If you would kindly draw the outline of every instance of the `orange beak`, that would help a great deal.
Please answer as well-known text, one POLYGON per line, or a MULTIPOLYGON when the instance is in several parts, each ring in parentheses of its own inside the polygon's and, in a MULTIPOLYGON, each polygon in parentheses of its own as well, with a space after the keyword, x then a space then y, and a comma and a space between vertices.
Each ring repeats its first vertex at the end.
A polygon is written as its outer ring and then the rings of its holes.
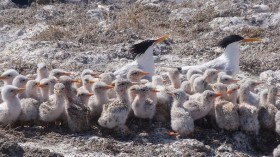
POLYGON ((95 94, 91 93, 88 93, 87 96, 89 96, 89 97, 95 94))
POLYGON ((47 86, 43 84, 38 84, 38 87, 42 88, 47 86))
POLYGON ((155 44, 158 44, 162 42, 171 36, 169 35, 165 35, 161 37, 157 39, 156 38, 155 44))
POLYGON ((233 90, 229 90, 228 92, 227 90, 227 94, 232 94, 233 92, 233 90))
POLYGON ((5 80, 7 78, 4 76, 0 76, 0 80, 5 80))
POLYGON ((73 83, 81 83, 81 80, 77 79, 70 81, 73 83))
POLYGON ((262 39, 258 38, 246 38, 241 41, 245 42, 249 42, 262 41, 262 39))
POLYGON ((108 85, 103 88, 105 89, 111 89, 115 87, 111 85, 110 85, 108 85))
POLYGON ((70 76, 72 74, 69 72, 64 72, 63 74, 67 76, 70 76))
POLYGON ((96 72, 92 72, 91 75, 95 77, 99 78, 100 73, 96 72))
POLYGON ((216 97, 222 96, 224 94, 220 93, 216 93, 215 96, 216 97))
POLYGON ((24 88, 18 88, 16 91, 16 93, 20 93, 24 91, 26 89, 24 88))
POLYGON ((141 71, 141 75, 145 76, 151 74, 148 72, 143 71, 142 73, 141 71))
POLYGON ((96 82, 92 80, 89 80, 89 84, 90 83, 92 84, 96 82))
POLYGON ((160 91, 156 89, 152 89, 151 91, 155 93, 160 92, 160 91))

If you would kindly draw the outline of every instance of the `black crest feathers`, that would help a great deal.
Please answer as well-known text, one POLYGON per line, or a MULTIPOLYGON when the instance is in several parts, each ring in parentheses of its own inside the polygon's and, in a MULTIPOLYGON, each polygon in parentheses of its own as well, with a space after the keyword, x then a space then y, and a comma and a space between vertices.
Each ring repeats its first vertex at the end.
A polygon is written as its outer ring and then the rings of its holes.
POLYGON ((139 43, 135 44, 131 46, 130 50, 133 55, 133 57, 135 57, 139 55, 144 54, 144 52, 156 41, 154 40, 147 40, 143 41, 139 43))
POLYGON ((244 39, 244 38, 239 35, 232 35, 228 36, 222 39, 218 44, 218 46, 223 47, 221 48, 225 48, 230 44, 234 42, 240 41, 244 39))

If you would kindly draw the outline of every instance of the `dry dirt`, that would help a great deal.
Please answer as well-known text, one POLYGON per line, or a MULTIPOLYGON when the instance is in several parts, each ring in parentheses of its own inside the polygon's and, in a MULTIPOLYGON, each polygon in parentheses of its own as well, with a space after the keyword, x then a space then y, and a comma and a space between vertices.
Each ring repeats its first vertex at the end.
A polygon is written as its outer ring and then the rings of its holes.
MULTIPOLYGON (((164 66, 174 66, 191 65, 212 59, 222 53, 222 49, 216 47, 217 41, 230 34, 239 34, 245 37, 256 37, 263 38, 264 42, 241 46, 241 76, 255 77, 263 71, 268 70, 280 70, 280 57, 279 52, 280 42, 280 1, 270 0, 187 0, 182 2, 167 0, 118 0, 114 3, 108 0, 98 1, 93 1, 87 5, 80 3, 55 3, 47 5, 35 5, 20 7, 12 5, 4 0, 0 0, 0 68, 1 72, 9 68, 15 68, 22 74, 35 73, 37 62, 46 62, 50 68, 61 68, 78 73, 85 68, 90 68, 100 71, 111 71, 133 59, 128 50, 130 45, 141 40, 160 37, 165 34, 171 34, 171 38, 164 43, 156 47, 155 51, 157 72, 164 71, 164 66)), ((177 139, 167 136, 166 132, 170 130, 170 124, 161 124, 154 122, 151 127, 145 122, 140 124, 138 120, 130 120, 128 124, 133 133, 125 137, 118 137, 114 132, 101 128, 97 125, 93 125, 90 132, 72 134, 66 128, 52 126, 46 127, 36 126, 14 127, 10 129, 0 128, 0 156, 121 156, 255 156, 272 155, 272 151, 280 141, 279 136, 272 132, 263 130, 258 137, 240 131, 232 132, 227 132, 210 128, 204 120, 198 123, 193 137, 188 139, 177 139)))

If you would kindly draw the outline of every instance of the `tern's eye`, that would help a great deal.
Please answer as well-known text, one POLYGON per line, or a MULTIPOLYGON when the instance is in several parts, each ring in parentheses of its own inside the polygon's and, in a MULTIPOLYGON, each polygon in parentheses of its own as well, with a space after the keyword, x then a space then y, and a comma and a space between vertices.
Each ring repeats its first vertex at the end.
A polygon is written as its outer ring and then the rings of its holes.
POLYGON ((8 73, 7 77, 11 77, 10 73, 9 75, 8 73))
POLYGON ((9 91, 11 92, 11 93, 15 91, 13 89, 9 91))
POLYGON ((49 85, 49 83, 44 84, 47 85, 49 85))

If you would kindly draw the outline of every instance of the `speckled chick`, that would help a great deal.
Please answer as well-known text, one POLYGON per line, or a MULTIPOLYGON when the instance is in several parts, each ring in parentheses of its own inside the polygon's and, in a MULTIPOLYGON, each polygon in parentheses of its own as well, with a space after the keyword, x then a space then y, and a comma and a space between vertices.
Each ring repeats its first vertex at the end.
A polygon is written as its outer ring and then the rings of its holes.
POLYGON ((49 76, 49 72, 46 64, 44 63, 38 63, 37 66, 37 76, 36 81, 38 81, 38 82, 45 78, 48 78, 49 76))
POLYGON ((40 101, 40 97, 41 95, 39 89, 39 82, 38 82, 35 80, 29 80, 26 85, 26 97, 28 98, 32 98, 36 100, 40 101))
POLYGON ((75 80, 67 76, 61 76, 59 80, 60 82, 64 84, 65 88, 66 101, 65 102, 65 112, 66 113, 62 114, 66 116, 68 126, 72 132, 78 132, 87 130, 90 128, 89 125, 88 118, 89 120, 89 110, 86 104, 82 103, 80 99, 76 94, 77 94, 77 91, 72 87, 72 83, 78 82, 78 80, 75 80))
POLYGON ((88 106, 90 110, 90 114, 92 118, 99 118, 102 112, 103 106, 105 104, 109 102, 108 94, 108 90, 113 89, 111 88, 115 88, 114 87, 103 82, 99 81, 93 85, 93 90, 94 96, 90 97, 89 101, 88 106))
POLYGON ((198 101, 190 100, 186 101, 183 106, 188 110, 191 115, 191 117, 195 120, 205 117, 214 105, 214 102, 215 98, 222 95, 221 93, 216 93, 212 91, 206 90, 199 96, 198 101))
POLYGON ((278 88, 274 86, 270 86, 272 87, 269 87, 267 101, 263 104, 261 105, 258 116, 259 121, 260 125, 261 128, 268 129, 274 131, 275 129, 275 114, 276 114, 278 110, 275 106, 276 99, 278 92, 278 88))
POLYGON ((83 75, 82 82, 82 86, 79 88, 82 88, 90 92, 91 94, 93 92, 93 88, 92 90, 93 85, 95 82, 94 78, 90 75, 85 75, 84 77, 83 75))
POLYGON ((132 88, 134 89, 130 91, 133 92, 137 95, 133 102, 131 106, 135 116, 139 118, 152 120, 155 114, 156 108, 156 102, 149 98, 149 96, 153 91, 154 93, 158 92, 158 91, 145 85, 141 85, 137 87, 139 88, 132 88))
POLYGON ((244 103, 243 102, 256 107, 257 109, 259 108, 259 104, 260 100, 259 96, 252 92, 256 86, 260 85, 263 82, 258 82, 251 80, 247 80, 243 82, 242 83, 240 87, 239 94, 240 103, 244 103))
POLYGON ((122 130, 127 127, 125 125, 128 116, 129 110, 129 106, 130 104, 127 91, 129 87, 136 84, 124 79, 119 79, 115 81, 115 85, 114 90, 116 91, 117 95, 117 97, 113 102, 103 105, 103 110, 101 115, 98 121, 99 125, 101 125, 103 127, 111 129, 114 128, 118 128, 122 130))
POLYGON ((250 89, 257 85, 257 83, 253 81, 248 80, 248 81, 243 82, 240 87, 239 93, 240 103, 238 111, 240 120, 240 126, 241 130, 248 131, 246 132, 251 132, 257 135, 259 134, 259 130, 260 126, 258 118, 258 109, 256 104, 252 103, 252 98, 250 89))
MULTIPOLYGON (((223 100, 217 100, 217 102, 215 104, 215 116, 216 122, 219 127, 219 128, 224 129, 230 131, 238 130, 240 124, 239 121, 238 106, 237 104, 230 101, 228 101, 229 99, 226 100, 226 96, 230 97, 234 97, 236 94, 238 87, 237 89, 233 86, 229 86, 228 89, 223 87, 226 85, 219 83, 218 83, 214 85, 217 86, 221 86, 219 87, 214 87, 214 91, 222 93, 224 95, 221 97, 225 97, 223 100), (220 88, 220 90, 217 90, 217 88, 220 88), (223 89, 227 89, 226 91, 223 89)), ((235 98, 229 98, 232 100, 235 98)))
POLYGON ((44 102, 49 100, 49 95, 50 85, 51 87, 50 79, 48 78, 43 78, 45 79, 41 79, 40 84, 38 86, 40 89, 41 96, 40 98, 40 102, 44 102))
POLYGON ((180 73, 178 69, 176 68, 171 68, 173 69, 169 69, 168 72, 168 76, 171 82, 171 85, 172 89, 179 89, 181 85, 180 77, 180 73))
POLYGON ((182 136, 187 136, 193 133, 194 129, 194 121, 190 114, 183 106, 184 102, 187 101, 188 97, 184 91, 180 89, 177 89, 172 92, 171 93, 173 97, 173 101, 171 109, 171 124, 172 130, 182 136))
MULTIPOLYGON (((28 78, 26 76, 22 75, 17 75, 14 79, 12 84, 17 87, 20 88, 26 88, 26 84, 28 80, 28 78)), ((18 98, 20 99, 28 97, 26 96, 26 91, 24 92, 22 92, 18 94, 18 98)))
POLYGON ((59 118, 62 114, 64 112, 65 106, 65 86, 61 83, 56 83, 54 87, 54 96, 49 99, 51 100, 42 103, 39 108, 39 112, 40 120, 44 121, 45 122, 52 122, 59 118))

